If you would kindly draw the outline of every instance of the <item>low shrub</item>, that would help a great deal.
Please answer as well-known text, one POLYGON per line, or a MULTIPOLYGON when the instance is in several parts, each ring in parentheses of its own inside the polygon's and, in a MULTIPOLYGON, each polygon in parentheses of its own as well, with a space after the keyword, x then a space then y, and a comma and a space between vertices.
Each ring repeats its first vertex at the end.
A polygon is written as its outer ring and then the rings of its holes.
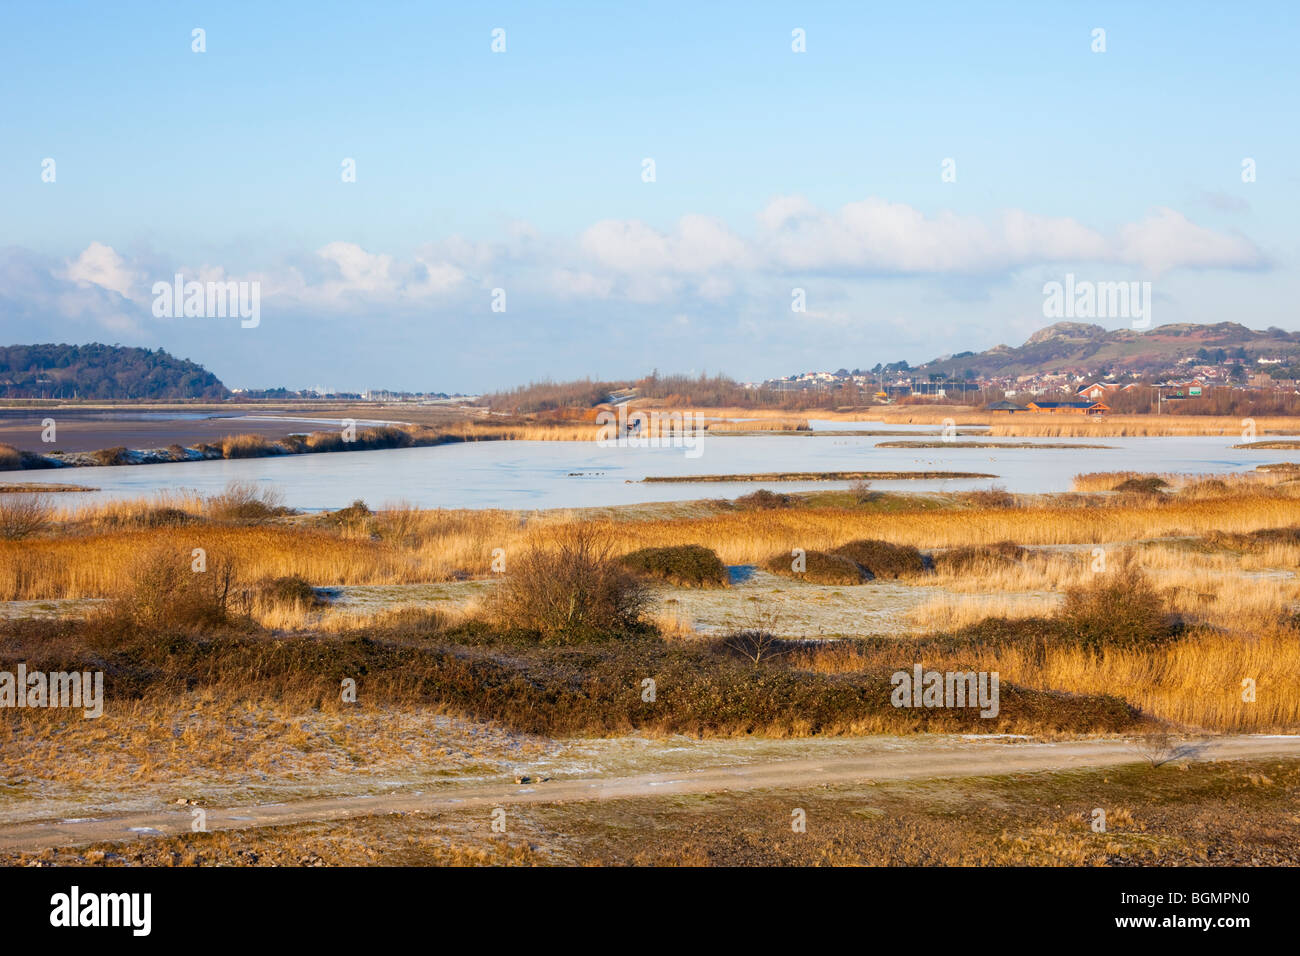
POLYGON ((138 632, 164 632, 176 628, 224 627, 231 622, 229 607, 235 585, 234 562, 210 554, 205 557, 202 569, 196 568, 190 550, 159 548, 138 556, 119 590, 111 596, 98 624, 126 625, 138 632))
POLYGON ((1270 545, 1300 545, 1300 527, 1290 526, 1285 527, 1258 529, 1246 533, 1212 532, 1204 536, 1204 541, 1208 547, 1236 551, 1259 551, 1270 545))
POLYGON ((290 575, 273 578, 259 583, 256 588, 256 595, 262 602, 273 605, 315 607, 324 603, 312 585, 304 578, 298 575, 290 575))
POLYGON ((99 526, 106 529, 119 528, 142 529, 177 527, 188 525, 198 521, 197 517, 179 508, 167 506, 133 508, 129 510, 111 511, 100 516, 97 522, 99 526))
POLYGON ((208 499, 206 503, 209 516, 215 520, 254 523, 293 513, 292 509, 284 507, 282 494, 273 488, 252 483, 235 481, 228 484, 222 493, 208 499))
POLYGON ((726 567, 713 550, 699 545, 676 546, 642 549, 624 556, 619 559, 624 566, 636 572, 667 581, 678 586, 705 588, 729 586, 729 578, 726 567))
POLYGON ((927 560, 917 548, 873 539, 859 539, 835 548, 832 553, 849 559, 857 564, 873 578, 895 579, 923 574, 927 569, 927 560))
POLYGON ((972 507, 986 509, 1006 509, 1016 507, 1017 503, 1015 496, 999 486, 995 486, 988 489, 983 489, 967 492, 964 496, 965 501, 972 507))
POLYGON ((364 500, 356 499, 349 506, 322 514, 316 519, 318 523, 332 527, 350 530, 355 532, 368 530, 375 515, 364 500))
POLYGON ((736 507, 746 510, 769 510, 795 507, 798 503, 798 497, 789 494, 777 493, 762 488, 749 494, 741 496, 735 499, 734 503, 736 507))
POLYGON ((1131 477, 1114 486, 1112 490, 1116 492, 1131 493, 1146 495, 1152 495, 1160 493, 1169 486, 1167 482, 1157 476, 1131 477))
POLYGON ((0 539, 9 540, 18 540, 38 534, 48 528, 52 519, 53 509, 46 495, 23 493, 0 493, 0 539))
POLYGON ((781 553, 774 555, 763 562, 762 567, 769 572, 814 584, 831 585, 856 585, 870 579, 870 574, 853 560, 840 554, 813 550, 805 552, 799 556, 781 553))
POLYGON ((506 572, 489 601, 491 615, 505 628, 533 637, 543 643, 571 644, 597 641, 638 632, 641 628, 641 616, 648 602, 648 594, 640 578, 614 559, 608 542, 598 539, 590 529, 579 526, 558 536, 554 544, 545 548, 536 542, 519 556, 508 559, 506 572))
POLYGON ((1060 626, 1062 639, 1096 649, 1109 648, 1141 649, 1165 643, 1175 636, 1174 622, 1166 599, 1138 569, 1122 568, 1096 578, 1091 584, 1069 588, 1055 619, 1060 626))
POLYGON ((120 446, 110 448, 100 449, 91 453, 91 457, 98 465, 109 466, 129 464, 129 452, 127 448, 120 446))

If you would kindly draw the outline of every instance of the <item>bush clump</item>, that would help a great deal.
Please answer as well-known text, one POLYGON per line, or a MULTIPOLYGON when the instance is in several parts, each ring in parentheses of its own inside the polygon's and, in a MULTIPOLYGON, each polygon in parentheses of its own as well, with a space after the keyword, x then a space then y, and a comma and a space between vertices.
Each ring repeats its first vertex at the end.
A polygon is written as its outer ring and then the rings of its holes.
POLYGON ((591 530, 579 526, 563 534, 550 546, 535 544, 515 558, 508 558, 505 576, 493 594, 490 604, 494 618, 507 629, 549 644, 571 644, 592 642, 641 632, 641 617, 649 598, 641 578, 614 558, 609 542, 597 538, 591 530))
POLYGON ((1209 548, 1237 551, 1259 551, 1271 545, 1300 545, 1300 526, 1258 529, 1244 533, 1222 532, 1215 531, 1205 535, 1204 542, 1209 548))
POLYGON ((53 518, 54 509, 47 497, 40 494, 24 493, 0 493, 0 540, 18 540, 39 534, 50 526, 53 518))
POLYGON ((998 485, 987 489, 976 490, 966 493, 964 497, 967 503, 973 507, 985 509, 1007 509, 1016 507, 1017 502, 1015 496, 998 485))
POLYGON ((273 488, 258 486, 252 482, 230 482, 221 494, 209 498, 206 503, 209 516, 216 520, 255 523, 293 513, 292 509, 284 507, 282 494, 273 488))
POLYGON ((202 566, 196 565, 190 551, 159 549, 140 555, 133 564, 122 588, 112 596, 106 609, 107 618, 130 626, 137 631, 161 631, 174 628, 220 627, 230 623, 229 607, 235 584, 233 563, 212 555, 205 556, 202 566))
POLYGON ((200 519, 180 508, 165 506, 151 506, 123 511, 106 513, 99 518, 99 524, 106 528, 145 529, 180 527, 191 524, 200 519))
POLYGON ((346 530, 361 532, 367 531, 371 522, 375 515, 364 500, 356 499, 349 506, 320 515, 317 521, 322 524, 346 530))
POLYGON ((927 569, 927 560, 916 547, 900 545, 873 539, 858 539, 834 549, 833 554, 840 555, 856 563, 872 578, 895 579, 923 574, 927 569))
POLYGON ((870 574, 853 560, 840 554, 813 550, 804 552, 801 557, 783 553, 774 555, 763 562, 762 567, 769 572, 815 584, 832 585, 858 585, 870 579, 870 574))
POLYGON ((1159 494, 1170 485, 1157 476, 1130 477, 1114 486, 1112 490, 1118 492, 1151 495, 1159 494))
POLYGON ((619 561, 626 567, 633 571, 666 581, 681 587, 716 588, 729 586, 729 579, 726 567, 714 551, 700 545, 683 545, 677 546, 641 549, 624 556, 619 561))
POLYGON ((1141 649, 1165 643, 1173 638, 1175 631, 1167 600, 1140 570, 1123 568, 1100 577, 1093 583, 1068 589, 1062 606, 1056 616, 1062 639, 1095 649, 1112 648, 1141 649))
POLYGON ((798 502, 797 497, 787 494, 774 492, 764 489, 759 489, 749 494, 741 496, 735 499, 735 506, 743 510, 768 510, 790 508, 796 506, 798 502))
POLYGON ((314 588, 305 578, 298 575, 287 575, 261 582, 257 588, 257 595, 264 603, 281 606, 296 606, 314 607, 324 603, 314 588))
POLYGON ((129 464, 129 454, 128 449, 122 446, 100 449, 91 453, 91 457, 98 465, 109 466, 129 464))

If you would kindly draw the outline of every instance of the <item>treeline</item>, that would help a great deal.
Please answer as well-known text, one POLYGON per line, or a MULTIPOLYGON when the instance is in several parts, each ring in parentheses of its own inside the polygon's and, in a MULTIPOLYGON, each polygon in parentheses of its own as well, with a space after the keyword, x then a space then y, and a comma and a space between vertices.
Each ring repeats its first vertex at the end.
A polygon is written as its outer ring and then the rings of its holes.
POLYGON ((1153 387, 1140 386, 1127 392, 1121 392, 1102 400, 1115 412, 1125 414, 1213 415, 1238 417, 1261 416, 1285 416, 1300 415, 1300 397, 1292 392, 1219 387, 1208 389, 1204 395, 1180 398, 1172 397, 1170 389, 1163 389, 1164 400, 1157 403, 1157 390, 1153 387))
POLYGON ((723 375, 663 375, 653 373, 643 379, 613 382, 585 379, 568 383, 541 382, 483 396, 480 402, 495 410, 518 414, 538 414, 593 406, 618 397, 618 393, 635 391, 637 398, 662 400, 669 404, 698 407, 767 408, 794 411, 821 408, 872 404, 875 386, 860 388, 851 383, 795 389, 749 388, 723 375))
POLYGON ((0 347, 0 397, 74 400, 174 400, 189 399, 222 400, 230 393, 216 376, 189 360, 176 358, 164 351, 93 343, 88 345, 42 344, 0 347))
POLYGON ((479 399, 479 403, 495 410, 518 414, 532 414, 570 408, 588 408, 606 401, 612 392, 627 387, 629 383, 601 382, 585 379, 564 384, 547 381, 531 383, 508 391, 486 394, 479 399))

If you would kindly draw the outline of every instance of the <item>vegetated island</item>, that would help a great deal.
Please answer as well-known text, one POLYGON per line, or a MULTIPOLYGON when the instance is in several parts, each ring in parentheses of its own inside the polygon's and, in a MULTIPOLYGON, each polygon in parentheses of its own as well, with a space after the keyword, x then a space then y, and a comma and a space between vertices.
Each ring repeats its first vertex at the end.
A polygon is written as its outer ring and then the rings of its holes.
POLYGON ((875 448, 907 448, 930 449, 960 447, 971 448, 1005 448, 1074 449, 1109 449, 1116 447, 1097 444, 1068 443, 1005 442, 983 441, 961 441, 927 440, 929 441, 890 441, 875 443, 875 448))
POLYGON ((356 429, 355 434, 346 435, 343 429, 291 434, 276 440, 249 433, 232 434, 217 442, 201 442, 189 447, 176 444, 160 449, 107 448, 89 452, 53 452, 46 454, 21 450, 0 442, 0 471, 156 464, 221 459, 253 458, 347 451, 362 451, 433 446, 453 443, 537 438, 553 440, 593 440, 596 432, 592 426, 538 426, 526 424, 463 422, 453 426, 387 425, 356 429))
POLYGON ((1300 449, 1300 440, 1264 440, 1237 444, 1231 447, 1238 449, 1256 449, 1265 450, 1269 449, 1280 450, 1293 450, 1300 449))
POLYGON ((8 483, 0 482, 0 494, 15 493, 36 493, 40 494, 66 492, 94 492, 101 489, 95 487, 62 483, 43 483, 39 482, 21 483, 8 483))
POLYGON ((929 479, 986 479, 999 477, 994 474, 966 472, 934 471, 829 471, 825 472, 794 472, 717 475, 646 476, 642 481, 648 483, 714 482, 718 483, 784 481, 835 481, 929 479))

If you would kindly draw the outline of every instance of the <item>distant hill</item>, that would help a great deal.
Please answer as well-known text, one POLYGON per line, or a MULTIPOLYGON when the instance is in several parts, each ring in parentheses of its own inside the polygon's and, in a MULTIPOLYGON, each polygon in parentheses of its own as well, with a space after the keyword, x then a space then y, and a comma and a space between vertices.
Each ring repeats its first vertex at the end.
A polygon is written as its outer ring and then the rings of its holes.
POLYGON ((94 399, 221 400, 230 394, 220 380, 201 366, 186 359, 177 359, 161 349, 156 350, 91 343, 87 345, 41 344, 0 347, 0 398, 94 399))
POLYGON ((1128 329, 1108 330, 1098 325, 1075 322, 1059 322, 1033 333, 1021 347, 999 345, 980 353, 967 352, 935 359, 919 367, 922 372, 946 374, 960 380, 968 370, 978 377, 990 377, 1063 372, 1091 374, 1103 369, 1119 372, 1161 372, 1176 366, 1181 358, 1191 358, 1217 364, 1227 357, 1253 362, 1260 357, 1285 359, 1288 364, 1300 358, 1300 333, 1291 333, 1273 327, 1260 332, 1231 321, 1214 324, 1179 323, 1163 325, 1142 331, 1128 329))

